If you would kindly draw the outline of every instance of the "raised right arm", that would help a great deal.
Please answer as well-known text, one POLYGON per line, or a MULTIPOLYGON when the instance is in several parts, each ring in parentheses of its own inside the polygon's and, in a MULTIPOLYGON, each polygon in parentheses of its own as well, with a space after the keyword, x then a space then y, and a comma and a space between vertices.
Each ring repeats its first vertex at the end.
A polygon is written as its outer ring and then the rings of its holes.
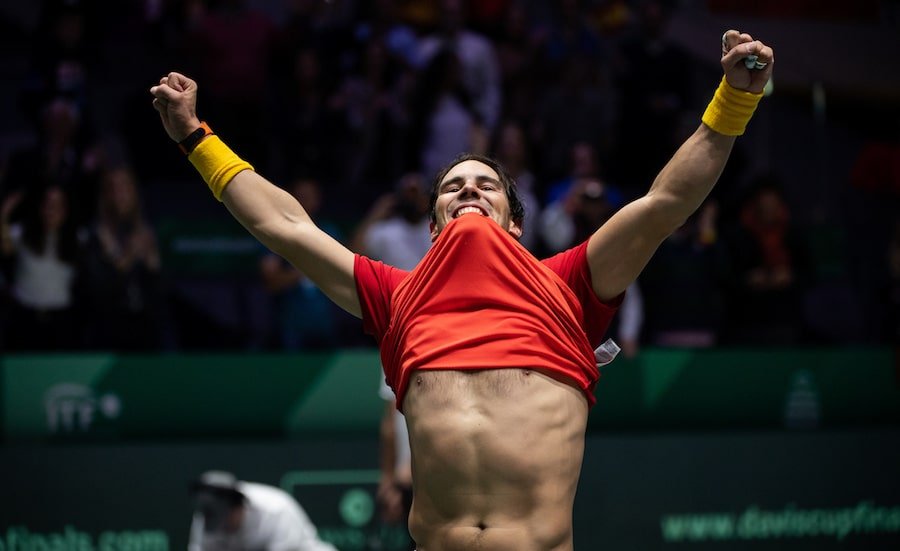
MULTIPOLYGON (((285 258, 304 273, 336 304, 353 315, 361 318, 361 310, 354 279, 354 254, 315 225, 306 211, 294 197, 250 169, 243 169, 224 183, 220 198, 231 213, 246 229, 271 250, 285 258)), ((194 81, 178 73, 170 73, 150 90, 154 97, 153 104, 159 113, 166 131, 174 141, 179 142, 201 126, 195 110, 197 86, 194 81)), ((192 156, 202 153, 197 150, 192 156)))

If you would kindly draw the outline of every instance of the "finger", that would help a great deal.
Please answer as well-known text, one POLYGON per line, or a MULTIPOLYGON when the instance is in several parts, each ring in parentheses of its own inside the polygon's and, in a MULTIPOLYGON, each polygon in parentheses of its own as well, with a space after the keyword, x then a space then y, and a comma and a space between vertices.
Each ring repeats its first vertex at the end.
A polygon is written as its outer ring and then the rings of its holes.
POLYGON ((187 77, 179 73, 175 72, 170 72, 168 76, 169 80, 169 85, 174 89, 182 92, 186 90, 190 81, 187 77))
POLYGON ((176 73, 170 73, 168 80, 168 85, 175 90, 179 92, 184 92, 184 87, 180 78, 177 78, 181 76, 176 73))
POLYGON ((722 58, 722 64, 729 67, 736 65, 744 59, 751 55, 756 55, 758 41, 742 43, 731 48, 722 58))
POLYGON ((748 55, 743 60, 748 69, 762 70, 767 66, 774 56, 772 50, 760 41, 754 41, 747 44, 748 55))
POLYGON ((159 84, 166 84, 168 79, 168 77, 166 76, 162 77, 161 77, 159 81, 159 84))
POLYGON ((740 38, 741 34, 739 30, 730 29, 722 35, 722 54, 723 56, 729 52, 734 46, 739 43, 740 38))
POLYGON ((774 53, 772 48, 766 45, 760 41, 756 41, 757 47, 755 54, 758 58, 758 62, 766 64, 771 64, 774 60, 774 53))
POLYGON ((180 93, 172 88, 167 84, 151 87, 151 94, 158 98, 164 99, 168 101, 175 101, 180 98, 180 93))

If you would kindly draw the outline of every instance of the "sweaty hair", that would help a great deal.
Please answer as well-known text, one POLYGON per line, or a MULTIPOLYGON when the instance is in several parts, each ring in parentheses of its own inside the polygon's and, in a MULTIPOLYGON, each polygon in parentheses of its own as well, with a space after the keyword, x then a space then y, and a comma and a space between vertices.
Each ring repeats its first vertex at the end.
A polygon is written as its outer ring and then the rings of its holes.
POLYGON ((525 216, 525 207, 518 193, 517 185, 512 177, 500 163, 495 160, 483 155, 471 153, 465 153, 458 156, 438 172, 433 182, 429 204, 430 217, 432 222, 436 222, 436 204, 441 183, 452 168, 463 162, 471 160, 477 161, 486 165, 496 172, 509 202, 510 216, 514 223, 522 227, 525 216))

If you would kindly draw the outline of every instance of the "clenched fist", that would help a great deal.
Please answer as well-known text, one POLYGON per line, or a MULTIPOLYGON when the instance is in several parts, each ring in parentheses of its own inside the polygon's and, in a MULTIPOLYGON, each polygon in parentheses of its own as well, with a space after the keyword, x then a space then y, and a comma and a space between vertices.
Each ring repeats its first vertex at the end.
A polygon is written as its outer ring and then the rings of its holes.
POLYGON ((758 40, 754 40, 751 35, 734 30, 729 30, 722 36, 722 54, 721 63, 724 70, 726 79, 733 88, 757 94, 762 92, 772 73, 774 62, 774 54, 773 49, 758 40), (756 56, 758 62, 755 69, 748 68, 744 60, 751 56, 756 56))
POLYGON ((172 72, 160 79, 159 84, 151 87, 150 92, 154 97, 153 106, 159 112, 162 123, 169 137, 176 142, 181 141, 200 126, 200 121, 196 115, 197 83, 185 76, 176 72, 172 72))

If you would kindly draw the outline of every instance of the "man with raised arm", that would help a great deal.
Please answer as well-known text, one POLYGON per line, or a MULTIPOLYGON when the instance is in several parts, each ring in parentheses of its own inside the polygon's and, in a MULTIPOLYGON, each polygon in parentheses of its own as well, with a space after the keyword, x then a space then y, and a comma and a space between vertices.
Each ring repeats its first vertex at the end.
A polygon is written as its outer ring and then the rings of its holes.
POLYGON ((658 175, 647 194, 622 208, 584 243, 541 262, 518 244, 524 214, 514 183, 496 162, 480 156, 462 156, 437 175, 432 194, 432 248, 414 270, 405 272, 352 253, 315 226, 300 203, 256 173, 199 120, 195 113, 197 85, 185 76, 172 72, 150 89, 168 135, 179 144, 214 193, 256 238, 299 268, 337 304, 362 319, 365 330, 378 338, 386 377, 408 422, 413 465, 414 499, 408 525, 420 551, 490 550, 495 551, 560 551, 573 549, 572 518, 574 498, 582 460, 587 416, 599 374, 594 353, 626 287, 634 281, 660 243, 696 210, 718 179, 737 135, 742 134, 772 73, 773 49, 733 29, 722 37, 724 76, 695 133, 684 143, 658 175))

